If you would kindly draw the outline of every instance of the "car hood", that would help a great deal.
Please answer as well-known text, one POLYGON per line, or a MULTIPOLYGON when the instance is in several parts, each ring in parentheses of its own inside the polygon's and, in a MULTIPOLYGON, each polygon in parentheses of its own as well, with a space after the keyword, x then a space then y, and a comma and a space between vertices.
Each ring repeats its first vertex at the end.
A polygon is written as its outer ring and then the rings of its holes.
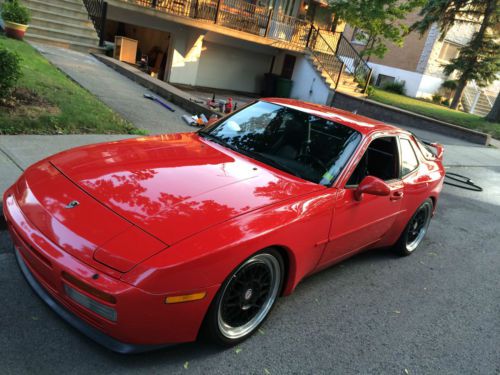
POLYGON ((200 137, 194 132, 141 138, 82 147, 53 156, 50 161, 58 170, 95 199, 122 217, 166 244, 170 245, 198 232, 242 214, 296 196, 325 188, 319 185, 305 181, 269 167, 200 137))

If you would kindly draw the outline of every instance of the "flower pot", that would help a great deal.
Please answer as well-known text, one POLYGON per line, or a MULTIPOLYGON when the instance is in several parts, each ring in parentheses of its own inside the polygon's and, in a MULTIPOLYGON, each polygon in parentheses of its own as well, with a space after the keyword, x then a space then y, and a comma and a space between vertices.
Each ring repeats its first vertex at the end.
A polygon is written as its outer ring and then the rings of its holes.
POLYGON ((24 38, 25 33, 29 26, 8 21, 4 21, 4 26, 6 35, 11 38, 21 40, 24 38))

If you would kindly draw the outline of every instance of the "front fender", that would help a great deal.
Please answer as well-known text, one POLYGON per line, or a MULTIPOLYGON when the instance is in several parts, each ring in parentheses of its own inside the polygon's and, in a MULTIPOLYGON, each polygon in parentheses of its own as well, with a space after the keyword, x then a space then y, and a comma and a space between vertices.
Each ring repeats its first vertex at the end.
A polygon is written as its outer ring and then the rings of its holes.
POLYGON ((314 270, 323 252, 323 240, 327 239, 337 190, 332 188, 263 208, 220 224, 183 240, 140 264, 123 276, 122 280, 151 293, 166 293, 196 290, 222 283, 231 271, 251 255, 263 249, 274 246, 284 249, 287 253, 289 265, 289 278, 285 292, 291 292, 303 277, 314 270))

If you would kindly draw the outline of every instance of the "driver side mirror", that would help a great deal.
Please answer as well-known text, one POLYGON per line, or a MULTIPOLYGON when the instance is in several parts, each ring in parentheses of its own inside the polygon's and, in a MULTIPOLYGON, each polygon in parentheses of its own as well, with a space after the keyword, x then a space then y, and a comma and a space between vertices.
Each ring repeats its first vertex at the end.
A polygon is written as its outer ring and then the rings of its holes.
POLYGON ((380 196, 388 196, 390 193, 390 187, 382 180, 376 177, 372 176, 366 176, 361 182, 357 188, 354 192, 354 196, 355 200, 360 201, 363 194, 368 194, 380 196))

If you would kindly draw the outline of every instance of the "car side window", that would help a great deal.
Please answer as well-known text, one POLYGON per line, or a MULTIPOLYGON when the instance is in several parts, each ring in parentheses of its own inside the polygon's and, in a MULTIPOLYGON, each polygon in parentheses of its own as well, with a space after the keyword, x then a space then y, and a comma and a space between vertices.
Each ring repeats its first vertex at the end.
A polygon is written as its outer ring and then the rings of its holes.
POLYGON ((412 145, 408 139, 402 138, 400 140, 402 160, 401 167, 402 176, 405 176, 413 171, 418 167, 419 163, 416 155, 412 145))
POLYGON ((355 187, 368 175, 376 177, 386 181, 394 180, 399 178, 399 162, 397 142, 396 137, 381 137, 372 141, 357 166, 346 185, 348 187, 355 187))

